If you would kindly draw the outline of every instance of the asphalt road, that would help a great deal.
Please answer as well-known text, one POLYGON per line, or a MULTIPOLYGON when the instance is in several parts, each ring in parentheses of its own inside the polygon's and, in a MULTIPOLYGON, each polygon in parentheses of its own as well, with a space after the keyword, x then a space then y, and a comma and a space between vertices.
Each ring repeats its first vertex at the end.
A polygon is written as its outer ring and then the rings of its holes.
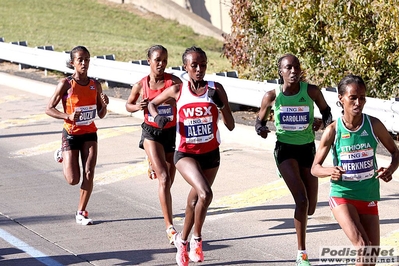
MULTIPOLYGON (((94 191, 87 210, 96 223, 92 226, 80 226, 74 222, 74 213, 77 207, 79 188, 67 184, 62 175, 62 165, 53 161, 53 151, 59 147, 62 122, 45 115, 43 109, 56 86, 0 73, 0 265, 107 265, 175 265, 175 248, 168 243, 157 196, 157 181, 149 180, 146 175, 147 168, 144 151, 138 148, 141 119, 140 114, 132 116, 124 111, 124 99, 111 99, 108 117, 96 121, 99 131, 99 156, 96 171, 94 191)), ((214 198, 208 212, 203 233, 205 260, 201 265, 294 265, 296 254, 296 237, 293 225, 294 203, 282 179, 278 179, 272 153, 275 137, 272 133, 266 141, 257 136, 252 127, 238 125, 234 132, 229 132, 222 127, 221 166, 213 188, 214 198)), ((349 242, 331 215, 328 205, 329 184, 327 179, 320 179, 319 200, 316 212, 308 221, 307 248, 312 265, 321 265, 320 249, 329 246, 350 246, 349 242)), ((381 245, 399 248, 399 177, 396 173, 392 183, 381 184, 382 199, 380 203, 381 245)), ((183 222, 185 202, 189 187, 178 173, 172 189, 175 226, 180 230, 183 222)), ((379 155, 378 160, 381 165, 386 165, 389 158, 379 155)))

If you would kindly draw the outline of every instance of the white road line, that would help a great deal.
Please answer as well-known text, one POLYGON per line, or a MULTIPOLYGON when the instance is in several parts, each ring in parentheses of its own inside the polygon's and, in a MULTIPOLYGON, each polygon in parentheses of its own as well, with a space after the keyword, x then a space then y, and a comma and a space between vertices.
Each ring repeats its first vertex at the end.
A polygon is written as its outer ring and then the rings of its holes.
POLYGON ((0 237, 10 244, 23 251, 32 257, 44 264, 50 266, 63 266, 63 265, 54 260, 50 258, 45 254, 41 252, 30 246, 24 242, 10 234, 2 229, 0 229, 0 237))

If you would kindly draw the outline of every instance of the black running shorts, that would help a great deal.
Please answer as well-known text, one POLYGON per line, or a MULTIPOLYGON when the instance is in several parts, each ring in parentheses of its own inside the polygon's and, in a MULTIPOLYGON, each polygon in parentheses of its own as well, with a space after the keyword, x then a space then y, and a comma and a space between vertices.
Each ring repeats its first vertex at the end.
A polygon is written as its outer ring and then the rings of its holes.
POLYGON ((204 170, 214 168, 219 166, 220 164, 220 155, 219 148, 204 154, 195 154, 185 153, 178 151, 175 152, 174 157, 174 162, 175 164, 181 159, 185 157, 189 157, 194 159, 199 163, 202 170, 204 170))
POLYGON ((82 149, 85 142, 93 141, 96 142, 98 141, 97 133, 96 132, 79 135, 69 135, 65 129, 63 129, 62 134, 62 149, 63 151, 70 150, 80 150, 82 149))
POLYGON ((315 148, 315 143, 313 142, 307 144, 301 145, 296 145, 288 144, 277 141, 274 151, 274 155, 277 163, 280 164, 284 161, 288 159, 295 159, 301 167, 309 168, 312 166, 316 149, 315 148))
POLYGON ((163 147, 166 153, 170 153, 175 151, 176 129, 176 127, 174 127, 163 129, 155 128, 145 123, 142 123, 141 128, 142 126, 142 133, 141 138, 139 142, 139 148, 144 149, 143 143, 145 138, 146 139, 154 141, 155 141, 163 145, 163 147))

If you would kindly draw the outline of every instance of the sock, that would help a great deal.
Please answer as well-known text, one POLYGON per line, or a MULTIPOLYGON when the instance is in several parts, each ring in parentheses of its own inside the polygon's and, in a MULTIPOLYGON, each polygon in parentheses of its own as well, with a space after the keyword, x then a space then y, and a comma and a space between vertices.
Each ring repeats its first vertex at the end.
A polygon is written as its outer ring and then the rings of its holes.
POLYGON ((187 240, 183 240, 181 237, 181 233, 180 232, 180 237, 179 238, 181 239, 179 239, 181 243, 183 243, 185 245, 189 242, 187 240))
POLYGON ((167 228, 167 232, 168 231, 172 229, 174 229, 174 227, 175 226, 171 225, 167 228))
POLYGON ((197 240, 195 241, 199 241, 203 238, 200 236, 196 236, 192 235, 192 239, 197 240))
POLYGON ((298 250, 297 256, 298 256, 302 254, 307 254, 306 251, 307 250, 298 250))

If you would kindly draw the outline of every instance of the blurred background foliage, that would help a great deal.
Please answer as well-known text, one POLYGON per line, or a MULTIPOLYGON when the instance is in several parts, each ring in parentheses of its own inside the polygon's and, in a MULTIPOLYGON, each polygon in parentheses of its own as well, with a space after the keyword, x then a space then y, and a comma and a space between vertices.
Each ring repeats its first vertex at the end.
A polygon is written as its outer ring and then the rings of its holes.
POLYGON ((331 0, 304 0, 300 1, 280 0, 232 0, 231 15, 233 25, 231 34, 225 36, 224 55, 241 74, 241 78, 260 80, 274 79, 278 78, 277 69, 277 59, 285 53, 293 53, 300 59, 303 70, 305 70, 306 80, 321 87, 336 86, 343 76, 350 73, 362 76, 368 86, 368 96, 385 99, 398 96, 399 81, 398 77, 399 57, 399 6, 396 0, 359 0, 355 1, 331 0))

